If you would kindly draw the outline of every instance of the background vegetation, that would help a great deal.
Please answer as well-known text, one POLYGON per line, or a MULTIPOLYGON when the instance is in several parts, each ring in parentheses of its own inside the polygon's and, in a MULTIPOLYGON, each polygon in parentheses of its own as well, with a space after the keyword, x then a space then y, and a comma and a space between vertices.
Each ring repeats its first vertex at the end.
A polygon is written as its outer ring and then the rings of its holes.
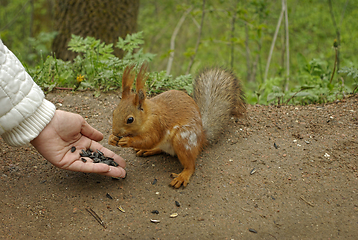
POLYGON ((288 28, 285 28, 285 13, 278 29, 277 27, 284 1, 252 0, 248 1, 224 0, 141 0, 138 22, 139 33, 121 40, 115 45, 106 45, 100 41, 92 38, 85 39, 74 36, 69 47, 74 51, 82 53, 72 62, 64 62, 51 55, 51 43, 55 35, 52 18, 53 0, 0 0, 0 38, 20 59, 38 84, 48 91, 56 87, 64 87, 73 89, 94 88, 98 93, 120 87, 121 73, 126 65, 145 61, 149 62, 150 69, 149 90, 156 93, 171 88, 185 89, 190 94, 192 76, 205 67, 220 66, 230 69, 242 80, 249 103, 278 103, 303 104, 333 101, 355 91, 358 84, 358 30, 355 23, 358 18, 358 2, 351 0, 287 0, 288 28), (127 55, 121 60, 113 55, 113 48, 122 48, 127 55), (277 37, 272 49, 271 61, 268 61, 276 30, 277 37), (289 49, 285 40, 289 36, 289 49), (269 69, 265 79, 265 69, 269 69))

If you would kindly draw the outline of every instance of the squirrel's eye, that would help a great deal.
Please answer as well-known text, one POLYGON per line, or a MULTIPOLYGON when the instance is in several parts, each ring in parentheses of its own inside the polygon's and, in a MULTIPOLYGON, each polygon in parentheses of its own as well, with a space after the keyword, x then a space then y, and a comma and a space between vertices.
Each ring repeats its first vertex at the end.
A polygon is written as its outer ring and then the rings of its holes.
POLYGON ((127 120, 127 124, 129 124, 133 122, 134 120, 134 118, 133 117, 129 117, 127 120))

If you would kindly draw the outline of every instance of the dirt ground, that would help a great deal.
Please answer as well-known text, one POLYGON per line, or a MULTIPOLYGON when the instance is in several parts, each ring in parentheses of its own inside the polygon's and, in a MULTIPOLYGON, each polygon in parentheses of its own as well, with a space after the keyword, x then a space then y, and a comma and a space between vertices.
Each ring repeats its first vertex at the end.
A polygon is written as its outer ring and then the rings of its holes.
POLYGON ((30 145, 19 148, 9 147, 0 138, 0 220, 0 238, 5 239, 358 239, 358 96, 353 96, 338 102, 321 105, 297 106, 248 106, 248 120, 231 121, 217 144, 206 148, 197 160, 197 168, 187 188, 173 189, 169 185, 171 172, 179 173, 182 169, 178 159, 164 154, 145 158, 136 157, 133 150, 114 147, 107 144, 111 129, 112 112, 119 100, 115 93, 104 94, 95 99, 92 92, 58 92, 47 94, 47 99, 53 102, 58 109, 79 113, 93 126, 102 132, 105 137, 101 143, 126 159, 128 177, 122 181, 99 175, 74 172, 59 169, 51 165, 30 145), (87 210, 92 208, 103 221, 106 227, 101 226, 87 210), (169 216, 174 213, 179 214, 175 219, 169 216), (151 219, 161 221, 154 224, 151 219), (121 212, 118 206, 126 211, 121 212))

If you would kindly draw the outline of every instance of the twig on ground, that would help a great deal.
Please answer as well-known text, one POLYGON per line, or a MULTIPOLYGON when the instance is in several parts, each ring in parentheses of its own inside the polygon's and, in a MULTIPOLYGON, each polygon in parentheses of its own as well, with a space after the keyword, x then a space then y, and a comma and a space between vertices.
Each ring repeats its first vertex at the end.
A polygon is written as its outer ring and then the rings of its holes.
POLYGON ((314 207, 314 204, 313 204, 305 199, 302 195, 300 198, 302 200, 309 205, 313 207, 314 207))
POLYGON ((106 229, 107 228, 106 226, 100 217, 90 208, 86 208, 86 209, 99 223, 100 224, 106 229))

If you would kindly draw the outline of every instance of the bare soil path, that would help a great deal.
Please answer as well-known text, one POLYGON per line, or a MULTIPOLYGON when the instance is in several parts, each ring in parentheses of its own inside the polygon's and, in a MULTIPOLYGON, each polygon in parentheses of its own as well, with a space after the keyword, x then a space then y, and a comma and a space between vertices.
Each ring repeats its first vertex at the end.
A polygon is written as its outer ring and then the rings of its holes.
POLYGON ((181 166, 177 159, 164 154, 145 158, 136 157, 132 150, 116 148, 106 143, 111 130, 112 112, 120 99, 113 93, 94 98, 91 92, 56 92, 47 95, 47 99, 53 102, 58 109, 79 113, 93 126, 102 132, 105 137, 101 143, 126 159, 128 176, 125 180, 115 180, 100 175, 71 172, 58 169, 49 163, 30 145, 19 148, 8 147, 0 138, 0 239, 7 239, 292 239, 358 239, 358 95, 353 96, 338 102, 321 105, 297 106, 248 106, 248 119, 228 123, 229 127, 216 144, 205 149, 197 161, 197 168, 187 188, 175 190, 168 186, 171 172, 181 172, 181 166), (106 227, 101 226, 85 209, 92 208, 103 221, 106 227), (169 216, 174 213, 179 214, 174 219, 169 216), (161 221, 154 224, 151 219, 161 221), (126 211, 121 212, 118 206, 126 211))

